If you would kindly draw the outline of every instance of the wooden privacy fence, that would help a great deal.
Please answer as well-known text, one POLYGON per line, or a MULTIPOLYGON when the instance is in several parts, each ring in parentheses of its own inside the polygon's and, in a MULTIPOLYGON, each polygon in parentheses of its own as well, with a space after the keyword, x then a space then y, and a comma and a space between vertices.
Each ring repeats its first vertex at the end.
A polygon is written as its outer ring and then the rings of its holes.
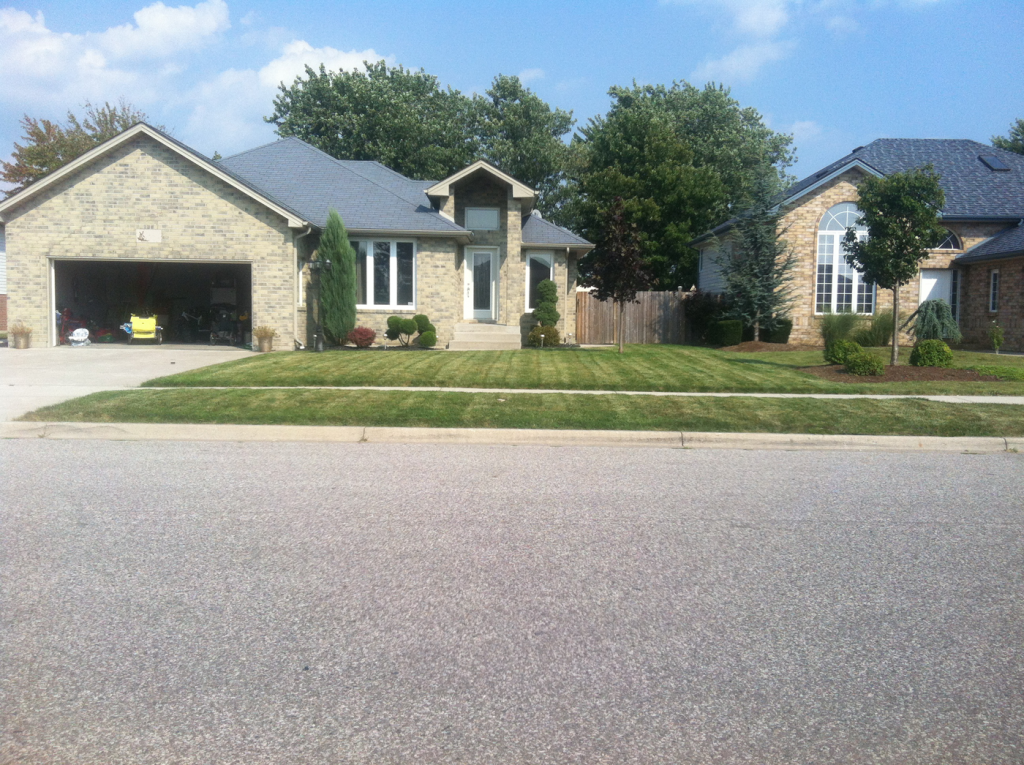
MULTIPOLYGON (((624 343, 653 344, 683 344, 685 329, 683 303, 686 293, 673 291, 646 291, 637 293, 638 303, 627 303, 623 315, 624 343)), ((615 327, 618 320, 618 308, 610 301, 599 301, 588 292, 576 292, 577 308, 577 342, 583 344, 606 344, 615 342, 615 327)))

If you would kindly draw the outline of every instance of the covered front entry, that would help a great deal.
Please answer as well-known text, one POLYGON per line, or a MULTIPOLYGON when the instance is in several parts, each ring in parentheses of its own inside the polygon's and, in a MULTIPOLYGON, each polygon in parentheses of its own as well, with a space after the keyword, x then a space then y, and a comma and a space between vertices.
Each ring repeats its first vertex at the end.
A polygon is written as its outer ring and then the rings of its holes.
POLYGON ((464 318, 469 320, 486 321, 498 321, 498 253, 496 248, 467 248, 465 259, 464 279, 465 283, 464 318))
POLYGON ((250 264, 176 261, 67 259, 52 261, 53 306, 52 345, 63 344, 74 329, 87 328, 92 343, 127 343, 130 336, 122 327, 134 316, 152 315, 163 329, 162 338, 166 343, 238 345, 251 342, 252 281, 250 264))

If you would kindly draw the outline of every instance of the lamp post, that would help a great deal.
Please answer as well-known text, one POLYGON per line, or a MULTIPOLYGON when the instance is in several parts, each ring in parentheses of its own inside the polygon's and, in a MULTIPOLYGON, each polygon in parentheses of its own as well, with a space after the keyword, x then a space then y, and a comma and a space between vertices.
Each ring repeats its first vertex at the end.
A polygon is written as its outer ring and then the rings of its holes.
POLYGON ((321 283, 322 273, 331 271, 332 265, 329 259, 322 260, 317 259, 310 262, 310 268, 311 274, 315 277, 317 302, 316 307, 316 323, 314 333, 313 351, 318 352, 323 352, 322 303, 322 294, 321 283))

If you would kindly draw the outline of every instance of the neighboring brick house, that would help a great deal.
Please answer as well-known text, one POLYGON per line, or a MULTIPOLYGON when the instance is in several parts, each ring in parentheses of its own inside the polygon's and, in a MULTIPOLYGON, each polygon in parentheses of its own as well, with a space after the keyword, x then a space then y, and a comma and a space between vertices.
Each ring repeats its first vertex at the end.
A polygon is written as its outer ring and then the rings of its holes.
POLYGON ((375 162, 337 160, 296 138, 285 139, 214 162, 156 129, 140 123, 0 203, 0 237, 6 234, 10 317, 35 327, 34 346, 58 343, 57 312, 67 309, 93 326, 110 326, 136 305, 149 305, 168 326, 168 342, 175 342, 175 318, 192 309, 230 300, 249 317, 247 326, 269 325, 279 333, 275 348, 288 349, 309 343, 313 321, 308 266, 331 208, 340 212, 357 252, 359 304, 357 323, 375 329, 382 340, 388 315, 426 313, 437 327, 440 347, 518 347, 530 324, 536 282, 550 277, 559 285, 560 330, 575 334, 575 295, 577 262, 593 245, 544 219, 534 209, 537 193, 482 161, 440 182, 411 180, 375 162))
MULTIPOLYGON (((866 175, 882 176, 931 164, 937 172, 947 200, 941 218, 950 235, 922 261, 918 276, 901 290, 900 305, 910 311, 926 298, 942 298, 951 304, 967 343, 984 344, 993 319, 1005 329, 1007 351, 1024 349, 1024 156, 969 140, 880 139, 860 148, 789 188, 780 201, 785 238, 798 257, 790 315, 794 323, 792 339, 797 342, 818 342, 817 325, 823 312, 849 310, 868 315, 891 307, 892 292, 865 283, 846 261, 840 242, 847 227, 858 227, 857 186, 866 175)), ((722 290, 720 258, 732 256, 731 220, 690 243, 701 252, 699 287, 716 293, 722 290)))

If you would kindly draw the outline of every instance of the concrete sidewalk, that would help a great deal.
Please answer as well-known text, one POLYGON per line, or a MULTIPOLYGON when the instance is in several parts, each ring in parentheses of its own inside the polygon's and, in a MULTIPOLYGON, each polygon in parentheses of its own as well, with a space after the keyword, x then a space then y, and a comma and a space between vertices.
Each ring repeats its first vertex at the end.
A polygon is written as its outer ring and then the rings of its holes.
POLYGON ((517 394, 614 395, 662 397, 706 397, 723 398, 738 397, 792 399, 806 398, 843 400, 870 399, 886 400, 897 399, 917 399, 947 403, 1024 405, 1024 396, 972 395, 873 394, 762 393, 758 392, 678 392, 599 390, 438 387, 392 386, 195 386, 153 387, 147 386, 145 390, 303 390, 427 392, 517 394))
POLYGON ((712 433, 664 431, 539 430, 511 429, 357 427, 263 425, 8 422, 0 424, 0 439, 24 439, 146 441, 319 442, 387 444, 402 443, 410 444, 523 445, 565 447, 573 446, 729 449, 992 453, 1024 451, 1024 437, 941 437, 741 433, 712 433))

